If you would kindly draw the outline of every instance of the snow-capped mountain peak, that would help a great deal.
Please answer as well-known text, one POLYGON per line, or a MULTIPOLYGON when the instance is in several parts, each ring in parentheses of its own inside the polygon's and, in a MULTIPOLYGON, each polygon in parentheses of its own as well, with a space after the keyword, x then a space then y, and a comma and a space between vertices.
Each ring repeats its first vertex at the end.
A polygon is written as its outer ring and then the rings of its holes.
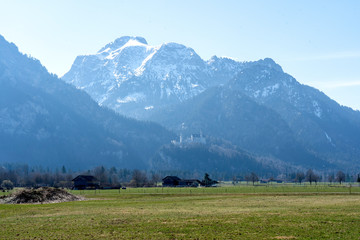
POLYGON ((99 53, 108 50, 108 51, 112 51, 120 48, 126 44, 139 44, 148 45, 147 40, 146 42, 145 38, 137 36, 124 36, 119 38, 118 38, 114 41, 106 45, 97 52, 99 53))
POLYGON ((70 71, 63 76, 63 80, 73 84, 77 87, 83 89, 88 93, 101 105, 105 105, 125 115, 138 118, 144 118, 143 114, 148 114, 150 105, 154 109, 171 104, 178 103, 195 96, 209 87, 224 83, 235 76, 242 68, 244 64, 228 58, 214 58, 206 62, 191 48, 174 42, 166 43, 156 46, 149 45, 143 37, 133 37, 125 36, 117 39, 99 50, 96 54, 77 57, 70 71))
POLYGON ((96 54, 77 57, 72 67, 68 73, 63 76, 64 81, 74 84, 77 87, 83 89, 87 92, 101 105, 105 105, 129 116, 142 118, 141 112, 150 110, 145 106, 153 106, 153 108, 157 108, 161 106, 182 101, 198 94, 211 84, 211 75, 207 65, 193 49, 180 44, 171 42, 155 46, 148 45, 145 39, 141 37, 133 37, 125 36, 117 39, 113 42, 100 49, 96 54), (137 106, 133 106, 136 102, 137 106))

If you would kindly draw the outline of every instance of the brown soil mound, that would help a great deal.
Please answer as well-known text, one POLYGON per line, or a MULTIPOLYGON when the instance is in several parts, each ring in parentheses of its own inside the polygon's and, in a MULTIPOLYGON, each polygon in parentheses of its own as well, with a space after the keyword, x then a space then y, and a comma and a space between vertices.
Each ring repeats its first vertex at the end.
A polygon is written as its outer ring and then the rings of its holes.
POLYGON ((34 204, 45 203, 54 203, 72 201, 76 201, 83 200, 83 198, 74 195, 66 191, 66 190, 48 187, 44 187, 37 189, 25 189, 18 191, 3 199, 3 203, 15 204, 19 204, 30 203, 34 204))

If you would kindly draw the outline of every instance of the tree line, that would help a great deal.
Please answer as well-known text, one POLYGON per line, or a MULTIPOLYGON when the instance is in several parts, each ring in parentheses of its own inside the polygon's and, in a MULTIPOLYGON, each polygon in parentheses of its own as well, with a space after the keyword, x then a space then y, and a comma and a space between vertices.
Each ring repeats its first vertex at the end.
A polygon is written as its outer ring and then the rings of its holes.
MULTIPOLYGON (((0 167, 0 187, 3 189, 10 189, 14 187, 40 187, 45 186, 69 188, 73 187, 72 179, 79 175, 90 175, 95 176, 100 182, 102 188, 119 188, 120 186, 141 187, 147 187, 156 186, 166 175, 176 175, 180 177, 195 178, 200 179, 203 175, 197 172, 191 173, 178 171, 158 171, 121 169, 114 167, 106 168, 102 165, 89 170, 83 171, 74 171, 63 166, 57 169, 45 169, 41 167, 29 167, 28 165, 8 164, 0 167)), ((360 174, 352 176, 341 171, 335 173, 331 173, 327 175, 321 175, 310 169, 305 172, 300 171, 266 178, 270 181, 274 181, 280 179, 284 181, 293 182, 301 184, 306 181, 311 184, 315 184, 321 181, 333 183, 337 182, 341 184, 344 182, 360 182, 360 174)), ((261 179, 255 172, 242 175, 237 175, 232 178, 233 183, 240 181, 257 182, 261 179)), ((229 179, 221 178, 221 175, 212 174, 216 180, 224 181, 229 179)))
POLYGON ((102 188, 118 188, 122 186, 139 187, 147 187, 156 186, 162 179, 166 173, 134 169, 118 169, 114 167, 107 168, 103 166, 99 166, 89 170, 83 171, 76 171, 68 169, 64 166, 56 169, 45 169, 42 167, 30 167, 26 164, 22 165, 16 164, 8 164, 3 166, 0 165, 0 188, 5 189, 10 189, 14 187, 41 187, 45 186, 67 188, 72 188, 73 184, 72 180, 79 175, 92 175, 98 179, 102 188))
MULTIPOLYGON (((302 184, 305 181, 310 183, 310 185, 314 183, 316 184, 319 182, 326 182, 333 183, 337 182, 341 184, 345 182, 356 182, 360 183, 360 174, 355 175, 351 176, 352 175, 346 174, 340 170, 338 172, 334 173, 327 174, 327 176, 315 173, 312 169, 308 169, 305 173, 301 171, 295 172, 285 175, 281 175, 277 178, 271 177, 266 180, 269 181, 276 181, 280 180, 302 184)), ((244 177, 234 176, 233 179, 233 183, 240 181, 245 181, 254 183, 259 181, 260 179, 256 173, 252 172, 244 177)))

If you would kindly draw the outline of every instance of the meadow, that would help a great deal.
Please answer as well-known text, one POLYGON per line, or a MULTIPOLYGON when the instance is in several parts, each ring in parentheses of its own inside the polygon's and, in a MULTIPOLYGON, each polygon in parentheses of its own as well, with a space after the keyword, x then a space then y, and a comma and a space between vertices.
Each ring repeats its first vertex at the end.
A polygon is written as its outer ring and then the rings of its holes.
POLYGON ((125 190, 97 190, 71 191, 72 193, 86 197, 85 201, 30 205, 30 204, 15 205, 5 204, 0 204, 0 239, 360 239, 360 187, 319 185, 315 186, 305 185, 280 184, 256 186, 242 184, 235 186, 226 186, 214 188, 129 188, 125 190))

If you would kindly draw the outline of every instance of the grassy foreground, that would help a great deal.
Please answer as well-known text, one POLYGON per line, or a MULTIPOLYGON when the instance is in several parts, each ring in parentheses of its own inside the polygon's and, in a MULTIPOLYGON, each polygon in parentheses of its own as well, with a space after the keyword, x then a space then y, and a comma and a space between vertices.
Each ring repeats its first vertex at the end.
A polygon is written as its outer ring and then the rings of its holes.
POLYGON ((80 194, 86 197, 88 201, 35 205, 0 205, 0 239, 360 239, 360 199, 359 188, 353 188, 351 194, 347 188, 313 187, 304 188, 285 186, 281 187, 257 187, 247 186, 237 188, 181 189, 177 188, 129 189, 120 192, 116 190, 86 191, 73 191, 74 194, 80 194))

